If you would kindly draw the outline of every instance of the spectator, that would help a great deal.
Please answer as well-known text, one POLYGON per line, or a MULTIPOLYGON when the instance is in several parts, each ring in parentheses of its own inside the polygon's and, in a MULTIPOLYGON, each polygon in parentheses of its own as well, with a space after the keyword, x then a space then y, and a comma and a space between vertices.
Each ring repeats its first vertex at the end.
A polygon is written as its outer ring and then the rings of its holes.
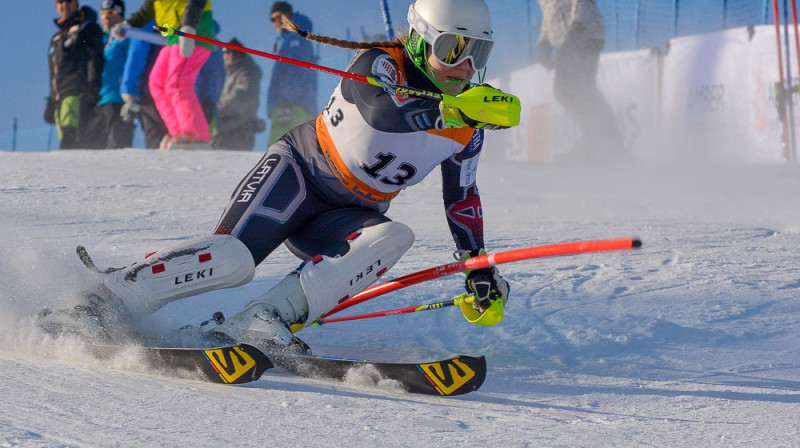
MULTIPOLYGON (((273 144, 288 131, 298 125, 314 118, 317 111, 317 72, 290 64, 276 63, 274 66, 267 94, 267 115, 271 123, 269 145, 273 144)), ((271 7, 271 22, 278 35, 272 51, 281 56, 311 62, 316 61, 311 42, 295 33, 282 29, 280 19, 281 13, 290 18, 300 28, 312 33, 312 24, 309 18, 294 11, 290 3, 283 1, 276 1, 271 7)))
POLYGON ((104 63, 103 52, 103 31, 97 23, 97 13, 88 6, 79 7, 79 0, 55 0, 55 7, 59 17, 54 20, 58 29, 51 39, 48 52, 49 56, 50 89, 44 116, 46 122, 57 125, 61 149, 97 148, 98 145, 90 131, 91 116, 98 102, 104 63))
MULTIPOLYGON (((213 136, 216 127, 219 121, 219 115, 217 106, 225 81, 225 64, 223 58, 221 47, 215 47, 211 54, 198 75, 195 87, 196 92, 207 122, 209 127, 209 133, 213 136)), ((215 34, 219 36, 220 28, 216 20, 214 23, 215 34)))
POLYGON ((557 100, 574 119, 582 133, 582 140, 578 147, 588 156, 594 158, 620 156, 624 151, 623 137, 612 108, 596 85, 599 57, 606 39, 604 20, 597 6, 597 0, 538 0, 543 13, 542 28, 537 44, 537 61, 547 69, 554 69, 554 93, 557 100))
POLYGON ((105 43, 104 56, 105 61, 100 92, 100 98, 93 122, 93 127, 96 131, 101 148, 115 149, 131 147, 133 138, 134 123, 122 121, 121 110, 124 103, 120 92, 122 76, 129 50, 130 41, 126 39, 119 39, 110 34, 110 30, 114 25, 123 21, 125 12, 125 5, 123 0, 103 0, 100 12, 105 43))
POLYGON ((167 134, 167 129, 158 111, 148 86, 150 74, 160 51, 163 47, 164 41, 163 36, 152 28, 156 23, 153 19, 142 30, 152 34, 152 41, 143 39, 131 39, 121 84, 121 96, 124 102, 121 112, 121 116, 124 121, 132 122, 138 117, 145 139, 145 147, 149 149, 157 149, 167 134))
MULTIPOLYGON (((188 38, 172 35, 167 37, 166 45, 159 54, 149 78, 149 88, 159 112, 167 127, 169 133, 164 139, 161 146, 167 149, 189 149, 210 148, 210 137, 208 125, 195 91, 196 77, 212 52, 213 45, 195 41, 188 38)), ((141 8, 128 18, 128 25, 141 28, 154 18, 159 25, 172 27, 181 31, 209 38, 214 38, 212 9, 210 0, 188 0, 182 1, 160 0, 146 0, 141 8)))
MULTIPOLYGON (((250 55, 244 53, 223 48, 223 54, 226 72, 225 84, 218 104, 220 117, 214 142, 217 149, 252 151, 254 146, 256 133, 264 131, 265 122, 257 118, 262 72, 250 55)), ((240 41, 235 38, 229 42, 234 45, 243 46, 240 41)))

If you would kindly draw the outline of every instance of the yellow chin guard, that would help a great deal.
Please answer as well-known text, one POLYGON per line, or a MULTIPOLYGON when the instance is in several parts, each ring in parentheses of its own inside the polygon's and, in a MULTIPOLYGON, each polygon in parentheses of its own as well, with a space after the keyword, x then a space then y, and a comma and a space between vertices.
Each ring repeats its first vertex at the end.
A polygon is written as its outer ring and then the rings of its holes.
POLYGON ((467 321, 480 326, 493 326, 502 321, 504 314, 504 303, 502 299, 493 300, 488 309, 481 313, 474 308, 472 304, 475 297, 471 296, 461 301, 460 308, 467 321))

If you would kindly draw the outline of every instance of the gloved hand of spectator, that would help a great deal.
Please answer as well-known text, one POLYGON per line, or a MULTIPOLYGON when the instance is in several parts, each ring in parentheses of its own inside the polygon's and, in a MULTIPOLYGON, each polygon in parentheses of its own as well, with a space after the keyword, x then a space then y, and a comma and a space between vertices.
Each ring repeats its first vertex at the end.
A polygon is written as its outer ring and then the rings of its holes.
POLYGON ((277 118, 276 120, 278 125, 283 126, 289 126, 292 122, 292 108, 289 106, 279 106, 277 112, 277 118))
POLYGON ((123 93, 121 95, 124 102, 120 112, 120 115, 123 121, 127 123, 133 122, 139 115, 140 109, 139 99, 134 96, 130 94, 123 93))
POLYGON ((55 118, 56 108, 57 102, 52 98, 48 96, 44 116, 44 120, 49 124, 55 124, 55 118))
MULTIPOLYGON (((180 35, 179 39, 180 53, 183 58, 188 58, 192 56, 194 50, 195 44, 195 40, 180 35)), ((181 27, 180 31, 186 33, 192 34, 196 34, 196 29, 191 26, 185 25, 181 27)))
POLYGON ((127 21, 123 21, 114 25, 113 25, 110 31, 110 35, 115 39, 122 40, 126 39, 126 31, 130 26, 127 21))

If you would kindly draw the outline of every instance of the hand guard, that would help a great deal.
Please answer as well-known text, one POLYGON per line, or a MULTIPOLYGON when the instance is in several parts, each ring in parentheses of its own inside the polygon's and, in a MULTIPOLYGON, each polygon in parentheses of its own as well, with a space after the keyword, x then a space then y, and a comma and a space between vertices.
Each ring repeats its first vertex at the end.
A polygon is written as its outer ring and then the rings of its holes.
POLYGON ((443 95, 440 107, 443 128, 460 128, 465 126, 480 129, 504 129, 518 125, 520 120, 521 107, 519 99, 513 95, 505 93, 488 85, 481 85, 469 88, 457 96, 443 95))
POLYGON ((510 289, 509 284, 499 273, 496 267, 491 267, 468 272, 467 275, 465 287, 468 293, 474 294, 475 298, 473 305, 477 311, 482 313, 491 306, 494 301, 501 300, 506 304, 510 289))
MULTIPOLYGON (((195 45, 195 40, 182 36, 180 36, 179 39, 180 53, 183 58, 190 58, 193 53, 195 45)), ((185 25, 181 27, 180 31, 184 33, 192 34, 196 34, 196 29, 191 26, 185 25)))
POLYGON ((120 113, 121 118, 124 122, 129 123, 133 122, 139 115, 140 109, 140 105, 137 98, 130 94, 121 94, 124 103, 121 108, 120 113))

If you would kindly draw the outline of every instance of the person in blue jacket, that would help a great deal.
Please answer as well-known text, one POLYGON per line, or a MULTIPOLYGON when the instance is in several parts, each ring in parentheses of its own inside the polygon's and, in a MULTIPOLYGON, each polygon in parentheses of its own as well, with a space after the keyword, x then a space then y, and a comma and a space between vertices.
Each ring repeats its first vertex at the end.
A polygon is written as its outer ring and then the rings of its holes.
MULTIPOLYGON (((210 134, 213 136, 219 120, 219 113, 217 105, 224 87, 226 75, 225 65, 221 47, 216 47, 211 54, 198 75, 195 86, 195 90, 200 103, 209 125, 210 134)), ((215 35, 219 35, 221 29, 216 19, 214 22, 215 35)))
MULTIPOLYGON (((273 69, 267 93, 267 116, 270 120, 269 145, 273 144, 287 132, 296 126, 313 119, 318 112, 317 103, 317 72, 290 64, 276 63, 273 69)), ((272 52, 281 56, 309 62, 317 62, 312 43, 301 36, 282 28, 280 18, 282 14, 289 18, 301 29, 312 32, 312 21, 304 15, 294 11, 289 3, 284 1, 277 1, 272 6, 270 19, 278 35, 272 52)))
POLYGON ((157 149, 167 133, 167 128, 157 109, 149 90, 148 81, 153 66, 164 43, 164 38, 152 27, 157 23, 153 20, 142 29, 152 35, 152 40, 138 39, 130 39, 130 44, 121 84, 121 96, 124 102, 120 112, 122 119, 127 122, 132 123, 138 118, 145 140, 145 147, 149 149, 157 149))
POLYGON ((105 61, 100 91, 100 100, 94 115, 92 128, 95 132, 98 149, 112 149, 127 148, 132 146, 133 134, 135 127, 133 123, 123 121, 120 112, 124 104, 120 91, 121 81, 128 53, 130 41, 117 39, 110 33, 111 28, 124 20, 125 6, 123 0, 103 0, 100 11, 101 23, 104 33, 104 55, 105 61))

